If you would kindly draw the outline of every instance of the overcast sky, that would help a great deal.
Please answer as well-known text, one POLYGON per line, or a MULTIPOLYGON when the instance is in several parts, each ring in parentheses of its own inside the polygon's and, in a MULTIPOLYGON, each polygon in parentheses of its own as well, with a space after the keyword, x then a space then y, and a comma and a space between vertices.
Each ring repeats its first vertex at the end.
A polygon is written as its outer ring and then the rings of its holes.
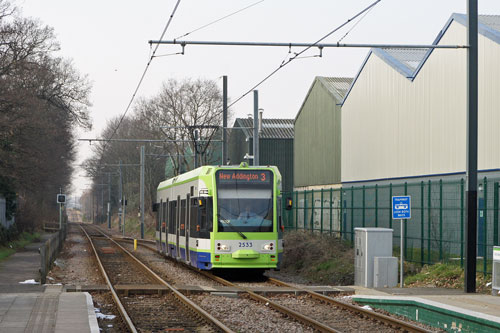
MULTIPOLYGON (((43 23, 54 28, 61 47, 60 56, 73 59, 75 67, 84 74, 93 82, 91 114, 95 125, 92 132, 80 133, 78 137, 97 138, 109 119, 124 113, 150 56, 149 39, 158 41, 177 0, 148 1, 112 0, 69 1, 65 0, 21 0, 14 3, 20 7, 24 15, 38 19, 43 23)), ((373 2, 364 0, 349 1, 331 0, 264 0, 251 8, 188 36, 187 40, 309 42, 314 42, 373 2)), ((186 46, 185 55, 168 56, 155 58, 137 95, 147 97, 158 93, 161 83, 169 79, 200 78, 217 80, 222 87, 222 75, 228 75, 229 98, 235 100, 277 67, 288 54, 288 48, 186 46)), ((431 44, 453 12, 466 13, 466 0, 383 0, 341 41, 345 43, 386 43, 431 44)), ((310 58, 293 61, 265 83, 259 87, 259 106, 264 108, 264 118, 294 118, 315 76, 338 76, 353 77, 359 69, 369 49, 324 49, 322 58, 310 58)), ((171 40, 237 10, 257 2, 259 0, 182 0, 164 39, 171 40)), ((479 14, 500 15, 500 0, 479 0, 479 14)), ((253 112, 253 99, 251 94, 231 108, 238 118, 253 112)), ((179 52, 181 46, 163 45, 158 50, 157 55, 179 52)), ((89 143, 80 143, 79 163, 90 154, 89 143)), ((336 42, 351 28, 351 24, 323 42, 336 42)), ((79 177, 73 182, 78 193, 89 181, 79 177)), ((317 55, 317 49, 311 49, 306 55, 317 55)), ((83 171, 77 169, 77 175, 84 175, 83 171)))

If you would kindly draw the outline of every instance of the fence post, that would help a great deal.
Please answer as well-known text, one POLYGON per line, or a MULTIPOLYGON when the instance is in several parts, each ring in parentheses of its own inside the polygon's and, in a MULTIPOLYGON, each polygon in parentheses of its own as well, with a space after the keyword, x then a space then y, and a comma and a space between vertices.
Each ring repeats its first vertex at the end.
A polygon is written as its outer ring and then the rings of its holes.
POLYGON ((421 210, 420 208, 421 216, 421 230, 420 249, 421 253, 420 254, 420 261, 423 266, 424 260, 424 183, 425 182, 421 181, 420 186, 420 193, 421 199, 420 197, 420 202, 421 210))
POLYGON ((304 219, 304 230, 307 230, 307 190, 304 190, 304 203, 303 207, 304 213, 303 211, 304 219))
POLYGON ((378 227, 378 184, 376 184, 375 187, 375 227, 378 227))
POLYGON ((365 227, 365 185, 363 185, 362 192, 362 226, 365 227))
POLYGON ((488 199, 487 177, 484 177, 484 224, 483 245, 484 252, 483 263, 483 273, 486 278, 487 270, 487 256, 488 258, 487 251, 487 227, 488 227, 487 223, 488 207, 488 203, 487 199, 488 199))
POLYGON ((351 186, 351 242, 353 245, 354 241, 354 213, 353 215, 354 209, 354 186, 351 186))
POLYGON ((295 230, 298 230, 299 228, 299 191, 296 191, 295 194, 295 230))
POLYGON ((431 185, 432 183, 430 179, 428 182, 428 217, 427 244, 428 249, 427 256, 428 257, 427 264, 431 264, 431 223, 432 217, 431 219, 432 209, 432 205, 431 196, 432 194, 431 189, 431 185))
POLYGON ((493 245, 497 246, 498 244, 499 246, 498 239, 498 228, 499 208, 499 183, 495 181, 494 186, 494 218, 493 223, 494 223, 493 227, 494 231, 493 238, 493 245))
POLYGON ((462 178, 460 182, 460 194, 461 192, 460 199, 460 211, 461 231, 461 244, 460 248, 461 258, 460 263, 461 261, 461 267, 463 267, 464 255, 464 179, 462 178))
POLYGON ((315 205, 315 200, 314 195, 315 197, 315 191, 313 190, 311 190, 311 225, 311 232, 314 232, 314 223, 315 205))
POLYGON ((393 224, 392 217, 392 195, 393 191, 392 187, 392 183, 390 183, 389 188, 389 201, 388 199, 389 206, 389 215, 388 213, 389 219, 389 226, 391 230, 393 227, 392 222, 393 224))
POLYGON ((324 202, 323 204, 324 196, 324 190, 322 187, 321 192, 321 218, 320 223, 321 235, 323 232, 323 216, 324 202))
POLYGON ((442 179, 440 179, 439 182, 440 189, 439 190, 440 195, 439 200, 439 260, 442 261, 443 257, 442 235, 443 231, 443 221, 442 217, 443 207, 443 200, 442 183, 442 179))
MULTIPOLYGON (((332 203, 333 192, 333 188, 330 188, 330 236, 332 233, 332 223, 333 219, 332 214, 332 207, 333 201, 332 203)), ((340 235, 342 238, 342 206, 341 207, 341 212, 340 225, 341 231, 340 235)), ((342 189, 341 191, 340 194, 341 201, 340 201, 342 205, 342 189)))

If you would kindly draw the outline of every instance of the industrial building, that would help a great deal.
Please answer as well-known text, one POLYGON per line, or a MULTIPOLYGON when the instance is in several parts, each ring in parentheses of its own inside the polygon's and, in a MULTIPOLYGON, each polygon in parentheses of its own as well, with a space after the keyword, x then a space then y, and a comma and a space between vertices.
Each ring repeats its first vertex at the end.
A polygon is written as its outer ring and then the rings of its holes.
MULTIPOLYGON (((277 166, 282 176, 282 191, 292 191, 293 187, 293 146, 294 134, 293 119, 268 119, 264 118, 262 121, 262 128, 259 134, 259 165, 272 165, 277 166)), ((243 162, 247 162, 251 165, 254 161, 248 156, 253 156, 253 118, 237 118, 230 132, 228 143, 228 153, 229 163, 234 165, 243 162)))
POLYGON ((341 104, 352 82, 352 78, 330 77, 316 77, 313 82, 294 121, 295 136, 294 141, 294 190, 306 190, 339 186, 341 179, 341 104))
MULTIPOLYGON (((320 183, 327 183, 317 163, 338 151, 337 141, 330 139, 319 143, 311 141, 310 147, 322 151, 315 159, 301 147, 305 131, 300 126, 308 121, 309 135, 315 136, 319 130, 313 126, 322 126, 306 110, 310 102, 319 103, 321 98, 312 99, 313 92, 325 84, 317 79, 311 88, 296 119, 296 188, 301 190, 294 193, 295 211, 285 218, 288 226, 332 233, 353 241, 355 227, 386 227, 394 230, 394 245, 404 238, 406 258, 410 261, 431 263, 451 258, 463 260, 464 252, 466 137, 466 106, 467 72, 465 48, 445 49, 404 48, 400 49, 371 49, 340 104, 335 110, 341 115, 339 124, 330 125, 330 132, 340 133, 340 185, 331 190, 315 190, 320 183), (412 214, 404 234, 400 234, 399 222, 391 218, 391 196, 411 195, 412 214), (300 179, 301 173, 306 173, 311 180, 300 179)), ((491 257, 491 246, 500 244, 500 101, 500 16, 479 15, 479 110, 478 165, 479 173, 478 208, 478 256, 491 257)), ((453 13, 433 43, 437 45, 466 45, 466 15, 453 13)), ((329 162, 330 183, 337 184, 339 170, 336 162, 329 162)), ((487 272, 487 261, 483 260, 483 271, 487 272)))
MULTIPOLYGON (((464 172, 466 163, 466 49, 374 49, 370 51, 345 98, 342 108, 342 133, 341 178, 343 184, 394 179, 407 179, 414 177, 445 176, 464 172)), ((500 170, 500 111, 500 16, 480 15, 479 20, 479 107, 478 170, 483 171, 500 170)), ((466 45, 466 15, 453 14, 435 40, 434 45, 466 45)))

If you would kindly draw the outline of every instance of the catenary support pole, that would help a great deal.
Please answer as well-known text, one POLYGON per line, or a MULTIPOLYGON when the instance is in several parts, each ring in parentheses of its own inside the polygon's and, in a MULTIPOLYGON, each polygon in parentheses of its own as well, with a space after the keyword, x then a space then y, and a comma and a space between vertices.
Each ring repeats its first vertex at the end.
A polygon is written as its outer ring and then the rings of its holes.
POLYGON ((144 177, 145 171, 145 146, 141 146, 141 152, 140 161, 141 165, 140 178, 140 219, 141 223, 140 227, 141 231, 141 239, 144 239, 144 193, 145 181, 144 177))
MULTIPOLYGON (((59 203, 59 230, 63 229, 62 228, 62 203, 59 203)), ((60 188, 60 194, 62 194, 62 188, 60 188)))
POLYGON ((122 229, 123 227, 123 208, 122 210, 123 202, 123 183, 122 166, 122 162, 123 161, 119 160, 119 178, 120 176, 119 185, 119 193, 120 211, 119 222, 120 226, 119 229, 122 229))
POLYGON ((228 150, 227 143, 228 145, 227 136, 227 121, 228 115, 227 104, 228 100, 227 87, 227 76, 224 75, 223 78, 223 126, 222 133, 223 139, 222 137, 223 142, 222 163, 223 165, 227 164, 228 160, 228 150))
POLYGON ((259 163, 259 143, 258 122, 258 90, 254 90, 254 107, 253 128, 253 157, 254 155, 253 161, 253 165, 258 167, 259 163))
POLYGON ((107 215, 108 229, 112 228, 111 227, 111 173, 108 173, 108 196, 107 211, 107 215))
POLYGON ((477 166, 478 132, 478 0, 467 0, 467 34, 469 47, 467 51, 467 138, 466 192, 466 220, 467 224, 466 229, 466 259, 464 288, 466 293, 474 293, 476 290, 476 266, 477 244, 477 166))
POLYGON ((125 236, 125 232, 126 216, 126 209, 127 203, 125 195, 123 198, 123 218, 122 231, 122 235, 125 236))

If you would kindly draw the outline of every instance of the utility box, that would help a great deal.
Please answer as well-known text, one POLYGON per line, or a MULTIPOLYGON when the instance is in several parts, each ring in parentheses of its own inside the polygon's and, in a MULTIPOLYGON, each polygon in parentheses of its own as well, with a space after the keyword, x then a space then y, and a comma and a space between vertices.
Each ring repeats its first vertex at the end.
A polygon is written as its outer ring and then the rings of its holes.
POLYGON ((397 286, 398 280, 398 259, 395 257, 374 257, 374 271, 373 288, 391 288, 397 286))
POLYGON ((374 257, 392 257, 392 249, 393 229, 383 228, 355 228, 355 285, 367 287, 373 287, 374 275, 374 257))
POLYGON ((493 248, 493 252, 492 283, 492 295, 496 296, 500 296, 500 246, 494 246, 493 248))

